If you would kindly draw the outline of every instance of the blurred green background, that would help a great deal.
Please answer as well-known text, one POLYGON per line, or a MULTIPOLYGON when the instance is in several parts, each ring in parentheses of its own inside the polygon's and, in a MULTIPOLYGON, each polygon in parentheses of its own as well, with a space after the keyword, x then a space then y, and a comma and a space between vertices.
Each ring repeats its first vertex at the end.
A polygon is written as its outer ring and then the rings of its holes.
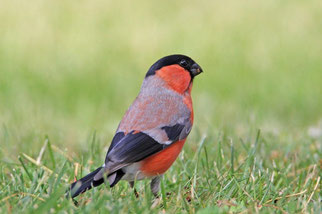
POLYGON ((46 134, 51 139, 52 143, 73 151, 88 150, 87 137, 96 130, 105 145, 108 146, 120 119, 139 91, 145 73, 154 62, 165 55, 179 53, 188 55, 201 65, 204 71, 194 82, 193 96, 195 112, 195 124, 192 134, 201 133, 217 133, 222 130, 230 131, 238 137, 248 134, 249 129, 261 129, 265 133, 279 134, 291 132, 296 135, 306 133, 309 127, 316 126, 322 118, 322 4, 320 0, 254 1, 105 1, 101 0, 81 1, 35 1, 2 0, 0 8, 0 153, 3 159, 15 159, 19 152, 37 154, 46 134))

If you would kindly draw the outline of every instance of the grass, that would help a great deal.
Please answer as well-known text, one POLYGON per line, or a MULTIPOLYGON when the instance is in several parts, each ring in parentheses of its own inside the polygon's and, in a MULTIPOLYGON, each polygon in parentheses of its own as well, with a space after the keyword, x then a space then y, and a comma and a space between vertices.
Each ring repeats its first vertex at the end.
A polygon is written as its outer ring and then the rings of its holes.
POLYGON ((10 212, 14 213, 18 211, 37 212, 47 211, 88 212, 98 211, 103 212, 126 212, 143 213, 152 211, 157 212, 164 210, 170 212, 197 212, 202 213, 215 212, 242 212, 246 211, 279 212, 319 212, 320 208, 319 188, 320 180, 318 158, 322 155, 317 149, 319 145, 313 141, 305 139, 297 139, 301 143, 306 142, 299 152, 297 146, 289 146, 283 152, 278 148, 282 145, 272 145, 271 142, 278 142, 275 136, 261 136, 259 132, 253 133, 249 139, 240 139, 236 142, 228 136, 218 133, 213 136, 201 136, 199 142, 194 145, 187 146, 174 165, 164 177, 162 181, 162 198, 159 204, 153 206, 153 198, 147 181, 135 183, 141 196, 136 198, 126 182, 120 182, 115 188, 111 189, 104 185, 77 198, 80 205, 76 207, 72 202, 64 197, 67 184, 74 179, 74 176, 81 177, 100 164, 103 153, 100 148, 103 146, 94 133, 89 143, 90 152, 85 152, 80 156, 74 157, 54 145, 46 138, 39 155, 33 158, 23 152, 18 158, 18 163, 4 163, 1 170, 1 192, 3 196, 1 200, 1 208, 3 212, 10 212), (234 144, 243 144, 236 148, 234 144))
POLYGON ((271 1, 221 2, 151 1, 129 2, 81 1, 76 4, 70 1, 4 1, 0 6, 0 197, 0 212, 5 213, 81 212, 186 213, 222 213, 233 212, 321 213, 321 192, 322 98, 321 6, 320 1, 271 1), (124 112, 137 94, 145 72, 154 61, 163 56, 172 53, 183 53, 189 55, 200 64, 205 72, 196 78, 193 90, 195 124, 183 151, 173 166, 164 176, 162 182, 161 200, 157 203, 153 200, 148 181, 136 182, 140 196, 137 200, 126 182, 120 182, 113 190, 104 185, 76 198, 79 202, 78 208, 63 196, 69 183, 101 165, 115 130, 124 112))

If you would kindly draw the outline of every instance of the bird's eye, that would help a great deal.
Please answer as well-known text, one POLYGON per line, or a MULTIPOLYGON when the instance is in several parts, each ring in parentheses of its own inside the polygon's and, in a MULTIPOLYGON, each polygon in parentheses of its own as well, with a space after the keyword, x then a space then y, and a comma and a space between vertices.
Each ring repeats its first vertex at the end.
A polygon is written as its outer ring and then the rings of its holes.
POLYGON ((187 61, 183 59, 182 59, 179 64, 181 65, 179 66, 186 67, 188 65, 187 61))

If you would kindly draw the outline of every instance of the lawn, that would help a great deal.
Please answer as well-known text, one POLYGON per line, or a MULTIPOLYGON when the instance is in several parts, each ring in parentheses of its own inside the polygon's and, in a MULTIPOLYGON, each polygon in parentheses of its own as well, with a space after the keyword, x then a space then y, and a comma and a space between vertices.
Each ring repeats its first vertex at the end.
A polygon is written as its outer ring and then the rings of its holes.
POLYGON ((0 5, 0 213, 84 212, 117 213, 251 213, 256 212, 273 213, 321 213, 322 121, 322 6, 319 0, 297 1, 205 1, 137 1, 133 2, 111 1, 18 1, 4 0, 0 5), (78 197, 78 206, 64 197, 65 190, 75 177, 79 178, 102 164, 114 133, 122 116, 137 94, 145 74, 149 67, 159 58, 174 53, 190 55, 205 71, 194 80, 193 96, 195 115, 194 126, 182 152, 173 166, 163 175, 161 197, 155 201, 149 189, 149 181, 140 181, 135 184, 140 196, 136 198, 127 182, 122 181, 113 189, 103 185, 78 197))

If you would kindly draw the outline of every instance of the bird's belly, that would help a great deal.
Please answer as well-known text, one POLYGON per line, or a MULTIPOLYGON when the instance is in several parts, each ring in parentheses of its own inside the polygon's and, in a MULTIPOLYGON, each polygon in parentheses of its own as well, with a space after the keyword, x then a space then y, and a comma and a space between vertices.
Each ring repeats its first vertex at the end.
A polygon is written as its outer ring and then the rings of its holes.
POLYGON ((174 143, 172 145, 158 153, 151 156, 139 162, 134 163, 123 168, 122 169, 125 174, 122 178, 122 180, 133 181, 138 180, 142 180, 146 178, 152 178, 156 176, 164 174, 171 166, 178 156, 181 151, 183 146, 185 142, 185 140, 181 140, 174 143))
POLYGON ((123 168, 122 169, 125 174, 124 175, 122 178, 122 180, 133 181, 137 180, 141 180, 145 178, 145 177, 141 171, 140 170, 141 164, 140 162, 136 162, 123 168))
POLYGON ((181 151, 183 146, 185 142, 185 138, 184 140, 178 141, 174 143, 165 149, 160 152, 153 155, 141 161, 140 171, 147 177, 151 177, 159 175, 161 175, 167 171, 171 166, 178 156, 181 151))

